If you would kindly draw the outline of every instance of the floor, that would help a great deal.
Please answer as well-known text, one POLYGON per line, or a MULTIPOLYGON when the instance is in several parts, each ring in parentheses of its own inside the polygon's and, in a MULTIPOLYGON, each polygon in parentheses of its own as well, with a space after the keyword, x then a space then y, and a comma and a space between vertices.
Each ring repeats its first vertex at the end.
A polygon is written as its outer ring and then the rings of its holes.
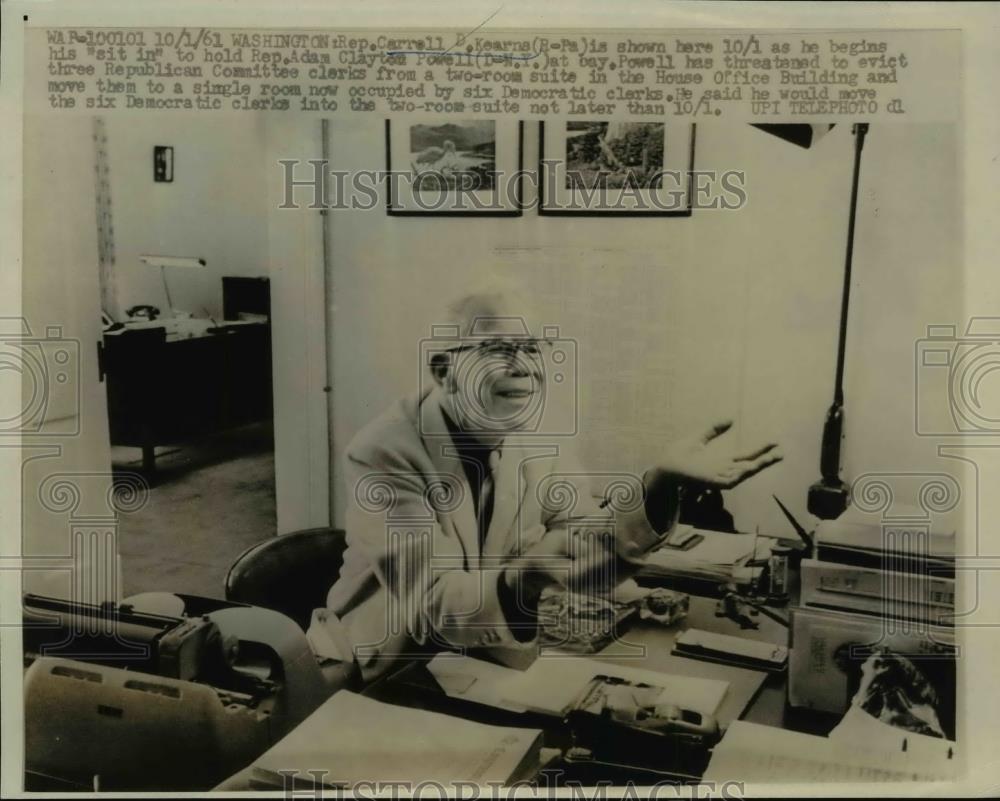
MULTIPOLYGON (((257 424, 214 436, 194 444, 157 449, 157 473, 146 504, 138 511, 120 515, 119 542, 125 596, 148 591, 168 591, 220 598, 224 595, 224 580, 229 567, 246 548, 276 534, 274 477, 273 426, 269 423, 257 424)), ((142 463, 139 449, 114 447, 111 454, 115 471, 139 471, 142 463)))

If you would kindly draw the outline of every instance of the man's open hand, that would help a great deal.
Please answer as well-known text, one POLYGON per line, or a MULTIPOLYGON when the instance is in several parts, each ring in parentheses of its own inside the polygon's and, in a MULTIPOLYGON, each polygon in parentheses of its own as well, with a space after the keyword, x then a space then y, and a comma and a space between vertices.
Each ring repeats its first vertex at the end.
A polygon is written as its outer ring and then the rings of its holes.
POLYGON ((724 489, 731 489, 770 466, 782 460, 783 456, 780 452, 776 443, 768 443, 748 450, 738 449, 722 436, 732 425, 732 421, 726 420, 715 424, 702 434, 682 439, 672 444, 666 461, 655 470, 676 480, 697 483, 724 489))

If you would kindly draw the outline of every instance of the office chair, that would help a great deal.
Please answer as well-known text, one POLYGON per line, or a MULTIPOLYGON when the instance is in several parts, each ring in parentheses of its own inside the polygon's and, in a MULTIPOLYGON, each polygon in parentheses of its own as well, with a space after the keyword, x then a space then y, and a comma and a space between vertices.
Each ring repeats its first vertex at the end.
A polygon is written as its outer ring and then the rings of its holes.
POLYGON ((346 535, 343 530, 330 528, 314 528, 274 537, 251 547, 239 556, 230 568, 225 581, 225 599, 279 611, 292 619, 304 629, 308 629, 313 609, 325 606, 327 593, 339 575, 346 546, 346 535))
MULTIPOLYGON (((343 530, 330 528, 314 528, 274 537, 251 547, 242 553, 229 569, 225 582, 225 599, 278 611, 295 621, 305 631, 309 627, 313 610, 325 606, 328 591, 339 575, 346 546, 346 535, 343 530)), ((328 660, 320 667, 330 688, 360 689, 363 683, 359 667, 352 661, 339 662, 328 660)))

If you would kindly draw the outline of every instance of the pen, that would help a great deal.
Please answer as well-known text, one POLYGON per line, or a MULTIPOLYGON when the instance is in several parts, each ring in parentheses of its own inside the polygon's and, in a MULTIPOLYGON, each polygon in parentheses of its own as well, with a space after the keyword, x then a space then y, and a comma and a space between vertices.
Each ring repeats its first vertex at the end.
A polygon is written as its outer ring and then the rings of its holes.
POLYGON ((813 548, 813 541, 811 537, 776 495, 772 494, 772 497, 775 501, 793 528, 798 537, 804 542, 811 552, 813 548))

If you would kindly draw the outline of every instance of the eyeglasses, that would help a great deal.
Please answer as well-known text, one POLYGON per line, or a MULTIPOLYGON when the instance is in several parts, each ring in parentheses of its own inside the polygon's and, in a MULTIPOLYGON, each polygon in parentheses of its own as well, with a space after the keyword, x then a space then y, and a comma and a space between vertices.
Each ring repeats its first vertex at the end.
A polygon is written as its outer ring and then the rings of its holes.
POLYGON ((486 339, 476 344, 463 345, 448 349, 447 352, 460 352, 473 351, 483 355, 512 358, 516 357, 519 351, 530 357, 537 357, 541 355, 543 348, 551 347, 551 342, 547 340, 540 340, 528 338, 520 338, 518 339, 486 339))

